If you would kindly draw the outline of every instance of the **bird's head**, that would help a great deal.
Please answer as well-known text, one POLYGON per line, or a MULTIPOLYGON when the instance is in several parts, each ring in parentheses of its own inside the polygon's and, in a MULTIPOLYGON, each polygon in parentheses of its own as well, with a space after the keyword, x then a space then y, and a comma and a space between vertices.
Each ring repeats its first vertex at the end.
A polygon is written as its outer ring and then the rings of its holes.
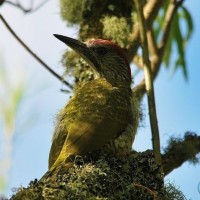
POLYGON ((81 42, 72 38, 71 38, 64 36, 55 34, 54 36, 63 42, 79 54, 93 69, 97 75, 97 77, 102 77, 112 84, 121 84, 130 85, 131 81, 131 72, 129 63, 124 51, 115 43, 112 42, 108 40, 97 39, 89 40, 88 42, 84 43, 81 42))

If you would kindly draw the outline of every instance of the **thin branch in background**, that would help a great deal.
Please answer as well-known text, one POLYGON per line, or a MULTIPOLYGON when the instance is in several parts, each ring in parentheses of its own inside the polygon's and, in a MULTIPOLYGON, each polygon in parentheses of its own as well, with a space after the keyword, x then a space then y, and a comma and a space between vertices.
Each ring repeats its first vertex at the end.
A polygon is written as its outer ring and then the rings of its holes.
POLYGON ((147 31, 147 33, 148 47, 151 54, 151 57, 158 54, 158 49, 154 34, 152 27, 147 31))
POLYGON ((138 54, 134 56, 133 59, 133 64, 134 62, 137 66, 138 67, 141 69, 143 69, 143 58, 139 55, 138 54))
POLYGON ((152 1, 147 1, 146 5, 144 7, 144 12, 143 10, 145 21, 146 19, 146 24, 147 28, 151 27, 154 21, 157 16, 159 11, 162 6, 166 1, 167 0, 150 0, 152 1))
MULTIPOLYGON (((158 12, 165 1, 166 0, 150 0, 152 1, 147 1, 146 5, 144 7, 144 17, 146 21, 147 29, 151 26, 154 20, 157 16, 158 12)), ((136 28, 135 26, 134 29, 132 40, 134 41, 136 40, 137 42, 139 35, 139 25, 138 23, 136 28)))
POLYGON ((137 12, 139 24, 140 33, 140 37, 141 41, 144 65, 144 69, 145 81, 146 89, 148 100, 149 111, 151 128, 152 136, 153 149, 155 157, 157 161, 161 166, 161 170, 162 168, 162 161, 160 149, 160 140, 158 126, 157 119, 155 102, 154 91, 152 76, 151 71, 151 64, 149 58, 148 47, 147 34, 145 20, 143 12, 143 8, 140 3, 140 0, 134 0, 137 12))
POLYGON ((41 4, 37 5, 31 12, 34 12, 41 8, 42 6, 46 4, 49 0, 44 0, 41 4))
MULTIPOLYGON (((147 29, 149 29, 149 27, 151 27, 153 22, 157 16, 159 11, 161 7, 165 1, 166 0, 150 0, 152 1, 147 1, 147 2, 144 7, 144 15, 146 22, 147 29)), ((134 27, 132 36, 130 38, 132 42, 128 48, 129 57, 131 60, 135 53, 135 48, 136 50, 139 46, 140 45, 136 42, 139 40, 139 26, 137 23, 134 27)))
POLYGON ((0 6, 6 1, 4 0, 0 0, 0 6))
MULTIPOLYGON (((151 58, 151 62, 152 76, 153 80, 155 79, 159 71, 161 65, 162 59, 164 55, 166 47, 168 41, 172 23, 174 15, 178 8, 183 2, 183 0, 181 0, 176 3, 173 3, 177 1, 174 1, 174 0, 170 2, 166 12, 165 19, 164 18, 165 24, 163 30, 163 34, 159 45, 158 46, 157 53, 154 54, 151 58)), ((133 90, 133 92, 138 94, 139 98, 143 98, 142 97, 145 92, 145 80, 143 79, 133 90)), ((153 38, 153 35, 148 35, 148 40, 153 38)), ((153 43, 155 42, 149 41, 150 43, 155 44, 153 43)), ((153 34, 153 31, 152 33, 149 34, 153 34)), ((155 50, 154 52, 156 52, 155 50)), ((151 32, 151 29, 150 30, 151 32)), ((155 49, 155 46, 154 47, 155 49)))
POLYGON ((30 1, 30 8, 26 9, 28 8, 24 8, 24 6, 19 2, 21 1, 16 0, 16 1, 15 3, 11 1, 7 0, 4 2, 7 3, 15 7, 16 7, 21 10, 25 13, 31 13, 36 11, 41 8, 44 4, 45 4, 50 0, 45 0, 34 8, 33 7, 33 0, 30 1))
POLYGON ((4 24, 10 32, 16 39, 30 54, 45 68, 59 80, 66 85, 71 89, 73 89, 72 85, 66 81, 59 75, 53 70, 41 59, 23 42, 16 34, 8 24, 5 19, 4 19, 2 15, 0 15, 0 18, 4 24))

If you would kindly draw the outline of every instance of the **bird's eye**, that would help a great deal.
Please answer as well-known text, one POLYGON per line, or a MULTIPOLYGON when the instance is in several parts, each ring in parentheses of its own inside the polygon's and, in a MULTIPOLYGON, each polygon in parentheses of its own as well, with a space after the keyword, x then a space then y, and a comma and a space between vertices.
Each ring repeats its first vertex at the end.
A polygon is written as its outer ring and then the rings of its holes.
POLYGON ((102 56, 106 54, 108 50, 106 49, 108 48, 102 47, 97 47, 99 48, 96 48, 95 52, 96 50, 97 54, 102 56))

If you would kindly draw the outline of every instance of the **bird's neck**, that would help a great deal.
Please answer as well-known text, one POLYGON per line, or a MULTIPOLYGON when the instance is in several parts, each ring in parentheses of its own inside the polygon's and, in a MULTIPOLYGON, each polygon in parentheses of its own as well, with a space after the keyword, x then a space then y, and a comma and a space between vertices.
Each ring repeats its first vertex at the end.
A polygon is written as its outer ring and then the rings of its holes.
POLYGON ((114 79, 102 78, 98 78, 101 80, 106 82, 110 84, 114 87, 121 87, 130 88, 131 84, 129 81, 127 81, 120 79, 114 79))
POLYGON ((109 87, 125 88, 130 88, 130 83, 129 83, 122 81, 117 80, 116 82, 116 80, 108 79, 102 77, 98 77, 100 78, 97 78, 91 81, 93 82, 90 83, 94 84, 92 83, 96 84, 101 83, 107 85, 111 86, 109 87))

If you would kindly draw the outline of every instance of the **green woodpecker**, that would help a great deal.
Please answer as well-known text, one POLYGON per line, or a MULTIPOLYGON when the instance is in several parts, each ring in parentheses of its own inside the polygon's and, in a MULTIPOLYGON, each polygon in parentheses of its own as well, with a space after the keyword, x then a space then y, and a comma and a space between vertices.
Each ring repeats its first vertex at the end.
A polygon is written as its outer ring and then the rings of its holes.
POLYGON ((54 36, 66 44, 81 56, 90 66, 93 69, 95 76, 94 80, 89 81, 77 88, 74 94, 66 106, 62 109, 58 115, 57 123, 54 134, 49 157, 49 171, 52 171, 62 163, 65 162, 70 155, 85 155, 96 150, 101 150, 114 153, 125 153, 130 151, 131 149, 138 123, 138 105, 135 103, 131 89, 131 73, 129 63, 123 50, 116 44, 108 40, 96 39, 91 40, 86 43, 64 36, 55 34, 54 36))

